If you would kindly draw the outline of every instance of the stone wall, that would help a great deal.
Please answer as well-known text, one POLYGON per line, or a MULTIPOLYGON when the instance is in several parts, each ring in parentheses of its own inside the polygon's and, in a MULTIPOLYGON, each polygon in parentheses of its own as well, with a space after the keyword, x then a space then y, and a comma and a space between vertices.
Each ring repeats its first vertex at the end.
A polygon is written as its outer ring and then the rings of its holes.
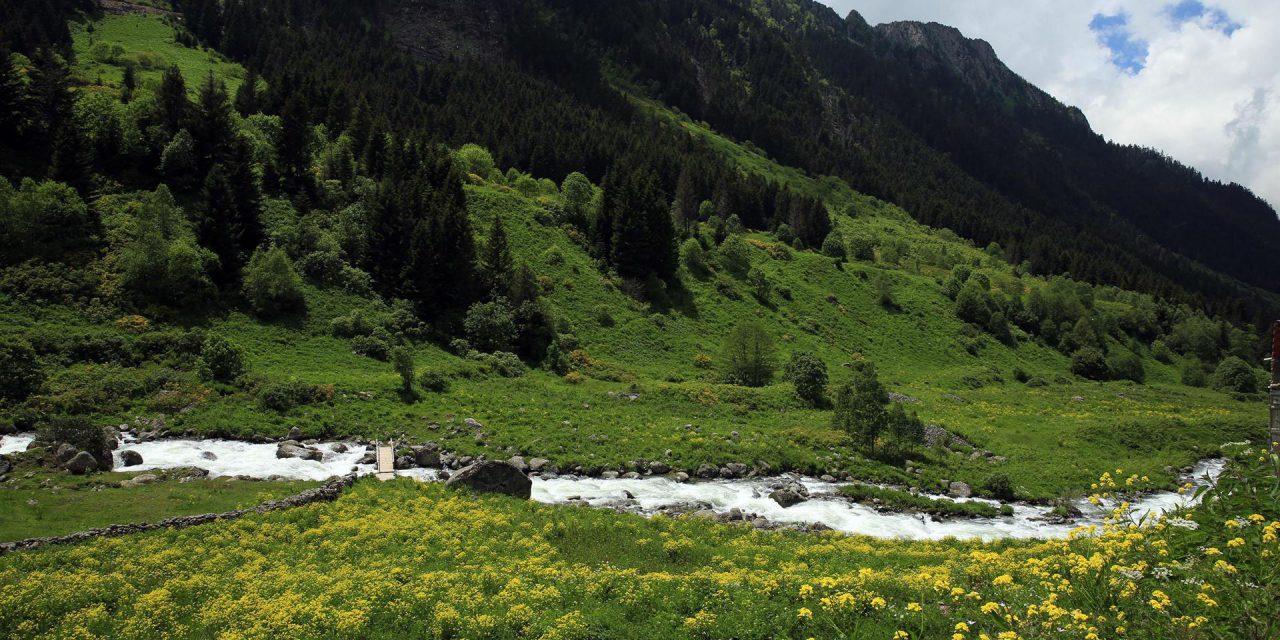
POLYGON ((278 500, 266 502, 252 508, 224 512, 175 517, 151 523, 112 525, 55 537, 34 538, 13 542, 0 543, 0 556, 11 552, 35 549, 51 545, 74 544, 99 538, 119 536, 155 530, 178 529, 202 525, 222 520, 233 520, 248 515, 292 508, 318 502, 335 500, 342 492, 356 482, 356 476, 352 474, 330 480, 321 486, 306 490, 292 496, 278 500))

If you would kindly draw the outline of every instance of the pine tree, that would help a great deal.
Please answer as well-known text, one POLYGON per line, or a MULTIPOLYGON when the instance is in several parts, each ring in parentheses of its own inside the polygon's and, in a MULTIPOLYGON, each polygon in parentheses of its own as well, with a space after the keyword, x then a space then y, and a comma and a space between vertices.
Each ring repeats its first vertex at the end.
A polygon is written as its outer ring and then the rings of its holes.
POLYGON ((67 121, 56 131, 50 166, 50 177, 66 183, 74 188, 82 194, 87 194, 90 188, 91 162, 91 148, 86 142, 74 122, 67 121))
POLYGON ((287 101, 280 115, 281 121, 280 129, 276 142, 276 164, 277 170, 284 180, 285 189, 290 192, 307 190, 311 161, 311 130, 308 122, 307 107, 300 94, 294 94, 287 101))
MULTIPOLYGON (((42 159, 52 159, 60 134, 65 135, 64 129, 70 125, 74 99, 71 93, 67 67, 59 55, 42 50, 36 53, 28 87, 28 112, 27 121, 37 140, 36 151, 42 159)), ((62 138, 68 145, 75 142, 67 138, 62 138)), ((63 152, 64 159, 71 157, 63 152)))
POLYGON ((11 54, 6 47, 0 44, 0 144, 6 144, 16 143, 22 124, 22 85, 12 62, 11 54))
POLYGON ((411 294, 418 304, 419 312, 426 317, 437 317, 447 312, 464 310, 474 299, 474 271, 475 253, 474 240, 467 213, 460 172, 454 168, 439 187, 428 194, 428 215, 419 221, 413 232, 408 262, 405 267, 411 294))
POLYGON ((614 178, 606 188, 604 210, 612 220, 612 241, 610 245, 610 260, 621 276, 641 278, 653 274, 664 279, 674 274, 678 266, 674 232, 667 204, 659 187, 657 175, 647 166, 628 171, 625 165, 618 171, 610 172, 624 174, 619 178, 614 178))
POLYGON ((126 64, 123 71, 122 82, 121 101, 126 104, 132 101, 135 90, 136 92, 137 82, 135 64, 126 64))
POLYGON ((200 87, 196 108, 196 116, 192 123, 192 132, 199 172, 205 172, 213 164, 225 160, 229 154, 233 139, 233 127, 229 104, 229 98, 224 85, 210 73, 200 87))
POLYGON ((204 214, 199 226, 200 244, 218 256, 219 264, 211 270, 210 276, 214 283, 222 289, 238 282, 243 262, 236 240, 237 230, 234 225, 235 211, 234 194, 226 171, 222 165, 214 164, 205 179, 201 194, 204 205, 204 214))
POLYGON ((513 260, 511 255, 506 233, 500 216, 496 216, 493 227, 480 259, 480 274, 483 280, 483 284, 491 291, 500 293, 506 290, 510 281, 513 265, 513 260))
POLYGON ((687 235, 697 219, 700 202, 695 187, 690 163, 686 162, 682 168, 677 180, 675 197, 672 203, 672 216, 674 223, 682 235, 687 235))
POLYGON ((243 82, 237 90, 234 101, 235 110, 242 116, 247 117, 260 111, 257 86, 258 84, 258 75, 255 69, 250 67, 247 71, 243 82))
POLYGON ((157 115, 159 120, 170 134, 175 134, 186 126, 189 116, 190 108, 185 81, 179 68, 175 63, 163 75, 157 98, 157 115))

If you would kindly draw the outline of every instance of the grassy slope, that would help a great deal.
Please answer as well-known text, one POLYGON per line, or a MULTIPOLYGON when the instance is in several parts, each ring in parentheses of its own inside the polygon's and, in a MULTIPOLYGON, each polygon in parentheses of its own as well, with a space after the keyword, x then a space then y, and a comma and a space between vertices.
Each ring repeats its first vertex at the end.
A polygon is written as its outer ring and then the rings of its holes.
POLYGON ((15 471, 13 481, 0 485, 0 513, 6 514, 0 521, 0 541, 61 535, 105 525, 150 522, 170 517, 228 511, 291 495, 318 484, 313 482, 250 482, 221 479, 186 482, 163 480, 154 484, 121 488, 118 483, 140 473, 116 472, 86 477, 29 468, 24 466, 15 471), (30 470, 33 477, 25 477, 30 470), (51 486, 40 486, 47 481, 51 486))
MULTIPOLYGON (((849 469, 863 477, 935 486, 942 479, 964 479, 977 485, 994 471, 1007 472, 1026 496, 1050 497, 1067 488, 1082 488, 1102 470, 1121 466, 1160 478, 1165 464, 1184 465, 1223 440, 1245 436, 1262 426, 1262 407, 1233 401, 1223 394, 1175 385, 1176 369, 1145 356, 1150 385, 1069 381, 1064 356, 1028 340, 1013 349, 993 341, 976 357, 963 350, 958 338, 962 328, 935 278, 943 271, 927 266, 849 262, 843 269, 813 252, 794 252, 792 261, 773 260, 756 248, 752 259, 777 287, 790 288, 793 299, 758 303, 740 281, 741 301, 718 294, 713 278, 685 277, 692 304, 660 316, 616 290, 562 230, 537 223, 538 204, 499 185, 469 185, 467 191, 476 230, 486 233, 495 214, 504 216, 514 251, 553 283, 547 296, 559 316, 569 321, 589 354, 620 374, 616 382, 592 379, 576 386, 540 370, 519 379, 455 380, 450 392, 406 406, 393 394, 397 381, 389 365, 350 354, 346 341, 327 336, 328 321, 357 307, 374 308, 378 303, 331 291, 310 291, 308 320, 300 327, 264 324, 235 312, 211 325, 248 350, 251 369, 269 376, 336 384, 338 394, 331 404, 302 408, 283 416, 258 409, 245 394, 213 395, 170 420, 170 426, 231 435, 282 434, 293 425, 310 434, 411 434, 464 451, 502 457, 510 450, 548 456, 563 464, 614 465, 641 458, 658 459, 670 448, 672 466, 692 468, 704 462, 755 461, 815 471, 849 469), (801 407, 783 382, 758 391, 723 385, 693 363, 696 354, 718 355, 721 339, 742 318, 756 318, 778 339, 784 359, 791 350, 814 350, 829 364, 835 384, 848 376, 841 364, 861 356, 875 361, 888 388, 920 398, 912 409, 1010 460, 998 465, 969 459, 964 453, 921 452, 921 478, 851 453, 842 435, 829 429, 830 413, 801 407), (488 442, 429 426, 474 417, 487 424, 488 442), (881 272, 893 280, 898 311, 879 307, 870 279, 881 272), (1032 390, 1011 380, 1013 367, 1063 383, 1032 390), (634 388, 640 395, 635 401, 608 395, 634 388), (553 265, 546 250, 558 246, 564 263, 553 265), (613 327, 600 325, 601 309, 614 319, 613 327), (984 387, 972 389, 969 380, 987 380, 984 387), (1135 428, 1114 429, 1121 422, 1137 422, 1135 428)), ((899 239, 917 251, 930 247, 983 265, 997 283, 1011 268, 948 234, 920 226, 899 208, 862 195, 831 178, 814 179, 775 163, 652 103, 645 103, 654 118, 703 138, 748 171, 764 173, 814 195, 823 195, 837 212, 853 201, 858 217, 833 216, 841 230, 899 239)), ((206 55, 174 45, 157 18, 109 17, 95 27, 94 38, 132 29, 152 35, 123 41, 187 64, 189 78, 206 55)), ((2 309, 15 327, 39 315, 44 326, 101 330, 101 323, 54 309, 37 309, 11 302, 2 309)), ((418 347, 418 370, 455 368, 460 360, 431 345, 418 347)), ((53 381, 69 387, 88 372, 74 368, 53 381)), ((144 403, 112 416, 124 420, 154 408, 144 403)), ((79 30, 76 46, 86 47, 87 31, 79 30)), ((751 240, 773 242, 770 236, 755 233, 751 240)))
POLYGON ((176 44, 173 30, 161 17, 153 15, 113 15, 99 21, 71 24, 76 62, 73 72, 82 82, 107 83, 118 86, 122 82, 124 63, 134 63, 139 87, 158 86, 164 71, 172 64, 177 64, 183 73, 190 93, 195 94, 201 81, 210 73, 223 79, 233 96, 242 82, 245 74, 243 67, 229 60, 216 51, 207 49, 189 49, 176 44), (124 54, 105 59, 95 55, 95 50, 101 51, 100 44, 120 47, 124 54))

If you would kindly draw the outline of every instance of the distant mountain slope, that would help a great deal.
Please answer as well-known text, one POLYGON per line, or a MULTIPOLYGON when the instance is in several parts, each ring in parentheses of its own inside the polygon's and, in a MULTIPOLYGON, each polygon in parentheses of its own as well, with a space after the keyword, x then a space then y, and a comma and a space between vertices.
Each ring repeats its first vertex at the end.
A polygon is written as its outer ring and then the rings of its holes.
MULTIPOLYGON (((578 0, 514 3, 492 0, 464 5, 436 0, 401 0, 383 14, 402 45, 429 62, 509 63, 553 83, 568 68, 579 78, 595 73, 625 81, 738 139, 749 140, 785 163, 845 178, 861 190, 902 205, 925 223, 951 228, 981 244, 999 242, 1013 262, 1029 261, 1037 271, 1065 273, 1178 298, 1187 292, 1217 310, 1244 318, 1260 313, 1243 282, 1275 292, 1280 289, 1267 264, 1280 250, 1280 223, 1271 207, 1240 186, 1215 183, 1155 151, 1112 144, 1092 132, 1080 110, 1064 105, 1010 71, 987 44, 944 25, 903 22, 870 27, 856 12, 843 19, 823 5, 806 0, 662 0, 644 3, 601 3, 578 0), (445 31, 451 49, 421 42, 422 35, 445 31)), ((603 95, 573 91, 576 100, 595 104, 603 95)))

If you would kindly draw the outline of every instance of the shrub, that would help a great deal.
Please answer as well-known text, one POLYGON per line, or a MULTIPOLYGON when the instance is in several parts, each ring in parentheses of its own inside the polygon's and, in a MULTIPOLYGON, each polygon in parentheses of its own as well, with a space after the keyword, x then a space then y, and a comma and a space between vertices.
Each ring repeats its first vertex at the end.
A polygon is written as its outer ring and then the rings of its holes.
POLYGON ((1071 357, 1070 369, 1073 374, 1092 380, 1103 380, 1107 378, 1109 373, 1105 357, 1101 350, 1093 347, 1083 347, 1074 352, 1071 357))
POLYGON ((37 359, 36 352, 27 341, 13 338, 0 339, 0 398, 16 401, 20 401, 39 390, 45 379, 44 373, 37 359))
POLYGON ((1220 363, 1214 372, 1211 379, 1213 387, 1221 390, 1239 393, 1256 393, 1259 389, 1258 384, 1259 380, 1255 369, 1242 359, 1236 356, 1229 356, 1220 363))
POLYGON ((419 376, 419 384, 425 391, 436 393, 446 393, 449 389, 449 378, 439 371, 428 370, 422 372, 419 376))
POLYGON ((821 251, 826 256, 842 260, 847 257, 847 251, 842 237, 840 233, 836 231, 831 231, 822 242, 821 251))
POLYGON ((893 284, 891 278, 887 275, 882 273, 876 275, 873 279, 873 284, 876 294, 876 298, 879 305, 887 309, 893 309, 897 306, 893 296, 893 284))
POLYGON ((771 381, 776 366, 773 339, 762 326, 754 321, 737 325, 725 342, 723 361, 725 367, 724 374, 726 381, 732 384, 755 387, 765 386, 771 381))
POLYGON ((412 351, 407 347, 401 346, 395 348, 391 351, 390 358, 391 363, 394 369, 401 378, 401 392, 406 395, 413 395, 415 372, 415 364, 412 351))
POLYGON ((694 366, 701 369, 711 369, 714 361, 710 355, 699 353, 693 358, 694 366))
POLYGON ((682 243, 680 250, 680 254, 682 263, 689 272, 695 274, 703 274, 708 272, 708 266, 706 262, 706 256, 701 244, 695 238, 689 238, 682 243))
POLYGON ((1010 479, 1005 473, 997 473, 989 477, 985 482, 983 486, 984 490, 990 495, 998 499, 1005 501, 1011 501, 1016 499, 1016 492, 1010 479))
POLYGON ((797 236, 790 226, 786 223, 782 223, 775 229, 775 235, 780 242, 788 245, 795 241, 797 236))
POLYGON ((517 336, 517 329, 514 312, 505 298, 500 297, 491 302, 474 304, 467 311, 464 323, 467 338, 472 347, 483 352, 510 351, 517 336))
POLYGON ((330 400, 333 394, 332 385, 318 385, 307 383, 293 379, 283 381, 276 381, 263 383, 254 391, 260 405, 264 408, 283 413, 297 406, 301 406, 323 402, 330 400))
POLYGON ((718 249, 721 264, 727 270, 736 275, 744 275, 750 268, 750 248, 744 239, 738 234, 732 234, 725 239, 718 249))
POLYGON ((762 302, 768 302, 771 290, 771 286, 769 281, 761 269, 755 268, 751 268, 747 275, 747 284, 751 287, 753 295, 762 302))
POLYGON ((874 241, 871 237, 863 235, 855 235, 847 239, 848 247, 848 257, 852 259, 863 261, 870 261, 874 259, 874 241))
POLYGON ((821 406, 825 401, 825 387, 828 381, 828 376, 826 364, 814 354, 807 352, 793 352, 784 370, 784 377, 794 385, 796 395, 812 406, 821 406))
POLYGON ((337 316, 330 322, 330 331, 335 337, 350 338, 369 335, 375 329, 374 325, 357 309, 347 316, 337 316))
POLYGON ((477 362, 486 373, 495 373, 503 377, 510 378, 520 377, 526 372, 527 368, 517 355, 513 353, 500 351, 491 353, 484 353, 473 351, 467 357, 477 362))
POLYGON ((569 384, 579 384, 585 380, 584 376, 580 373, 576 371, 571 371, 563 375, 563 381, 569 384))
POLYGON ((1112 379, 1127 379, 1137 383, 1143 383, 1145 379, 1145 372, 1141 358, 1135 354, 1117 349, 1107 355, 1106 364, 1109 375, 1112 379))
POLYGON ((66 443, 79 450, 89 452, 97 460, 99 471, 109 471, 113 466, 113 460, 111 446, 104 429, 84 416, 52 416, 39 430, 39 440, 51 443, 66 443))
POLYGON ((209 334, 206 338, 201 350, 201 359, 200 369, 202 376, 220 382, 228 383, 233 381, 244 373, 245 369, 243 351, 224 337, 214 334, 209 334))
POLYGON ((381 361, 386 361, 390 353, 390 346, 385 340, 371 335, 367 336, 361 335, 351 339, 352 352, 358 355, 369 357, 381 361))
POLYGON ((495 167, 493 158, 489 151, 483 147, 475 144, 464 144, 456 153, 457 158, 467 172, 483 177, 488 177, 495 167))
POLYGON ((305 309, 305 299, 302 292, 302 282, 291 261, 283 249, 279 247, 273 247, 265 251, 259 250, 255 252, 245 271, 243 290, 255 313, 265 318, 305 309))
POLYGON ((1163 340, 1155 340, 1151 345, 1151 351, 1153 358, 1162 363, 1168 364, 1172 362, 1173 356, 1173 352, 1163 340))

